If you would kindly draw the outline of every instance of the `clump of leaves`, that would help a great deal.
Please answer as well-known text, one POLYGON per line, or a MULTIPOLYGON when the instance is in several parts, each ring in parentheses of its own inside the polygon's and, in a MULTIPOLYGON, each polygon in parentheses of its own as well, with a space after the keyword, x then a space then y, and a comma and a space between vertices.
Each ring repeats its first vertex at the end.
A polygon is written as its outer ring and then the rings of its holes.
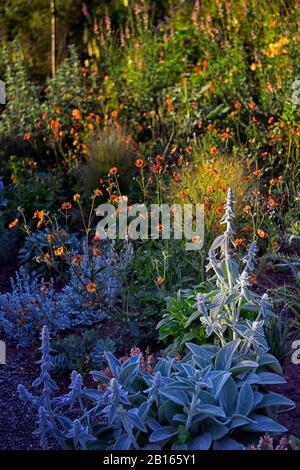
POLYGON ((279 362, 262 348, 245 348, 246 339, 233 340, 223 347, 210 346, 187 343, 189 353, 180 361, 167 357, 158 361, 152 374, 141 368, 141 354, 135 354, 122 363, 110 352, 105 354, 112 376, 111 380, 104 372, 92 371, 92 376, 105 385, 104 390, 84 389, 81 375, 73 370, 68 394, 58 395, 58 388, 50 374, 52 367, 51 347, 47 328, 45 326, 42 333, 42 354, 40 375, 31 385, 42 393, 34 395, 21 384, 18 389, 21 398, 35 406, 38 412, 38 427, 34 434, 40 436, 42 445, 47 446, 47 440, 49 436, 57 440, 63 449, 109 449, 118 450, 141 449, 204 450, 212 448, 216 450, 242 449, 263 433, 274 435, 287 431, 285 427, 276 422, 276 411, 279 406, 293 407, 292 401, 276 393, 266 390, 267 385, 284 383, 279 362))

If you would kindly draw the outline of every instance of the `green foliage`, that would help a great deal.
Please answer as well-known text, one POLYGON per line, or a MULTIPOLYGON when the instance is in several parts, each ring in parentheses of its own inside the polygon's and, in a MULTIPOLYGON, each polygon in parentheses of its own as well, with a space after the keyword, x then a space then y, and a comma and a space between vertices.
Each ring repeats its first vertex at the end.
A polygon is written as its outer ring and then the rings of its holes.
POLYGON ((89 354, 96 342, 97 334, 96 330, 87 330, 81 335, 74 335, 76 334, 69 335, 58 341, 53 342, 53 354, 54 352, 53 362, 54 370, 62 374, 71 372, 73 370, 84 371, 86 368, 89 361, 89 354))
POLYGON ((187 289, 178 291, 175 297, 171 298, 167 307, 166 312, 163 316, 162 320, 158 323, 157 328, 159 331, 159 339, 165 342, 168 338, 168 342, 172 338, 171 344, 167 347, 166 351, 172 355, 182 350, 186 342, 190 341, 194 341, 199 344, 205 342, 205 328, 200 326, 197 324, 191 324, 187 327, 186 325, 188 320, 194 312, 195 308, 194 307, 196 293, 206 293, 210 287, 203 285, 197 287, 192 291, 187 289))
POLYGON ((105 352, 108 352, 115 353, 116 349, 116 343, 113 339, 109 338, 104 338, 106 339, 98 339, 92 351, 91 352, 90 357, 94 366, 101 370, 104 366, 105 362, 105 352))

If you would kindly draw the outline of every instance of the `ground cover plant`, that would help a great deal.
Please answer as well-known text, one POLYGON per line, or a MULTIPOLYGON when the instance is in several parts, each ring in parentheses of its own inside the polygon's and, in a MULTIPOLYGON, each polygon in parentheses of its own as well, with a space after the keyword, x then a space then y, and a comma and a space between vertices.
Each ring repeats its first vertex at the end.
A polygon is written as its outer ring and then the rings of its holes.
MULTIPOLYGON (((53 17, 46 1, 6 0, 0 7, 0 336, 7 348, 6 366, 0 357, 0 391, 6 428, 23 405, 31 420, 21 446, 41 449, 198 450, 279 450, 299 448, 299 389, 300 153, 300 121, 299 2, 238 0, 190 1, 105 0, 56 2, 57 16, 53 17), (177 235, 178 217, 191 207, 190 238, 177 235), (204 234, 197 234, 196 207, 202 206, 204 234), (9 399, 18 392, 18 404, 15 415, 9 399), (153 220, 153 207, 160 206, 161 214, 153 220), (105 230, 100 222, 102 216, 109 222, 105 230), (9 362, 19 370, 17 378, 9 362), (166 209, 169 223, 162 219, 166 209)), ((21 431, 15 430, 0 443, 0 449, 17 449, 21 431)))

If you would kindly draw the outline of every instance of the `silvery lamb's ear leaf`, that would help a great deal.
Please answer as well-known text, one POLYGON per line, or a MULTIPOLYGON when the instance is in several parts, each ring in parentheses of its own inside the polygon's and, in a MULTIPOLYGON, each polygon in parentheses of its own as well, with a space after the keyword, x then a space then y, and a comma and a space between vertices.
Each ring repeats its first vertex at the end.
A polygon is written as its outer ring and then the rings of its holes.
POLYGON ((259 378, 259 382, 257 383, 266 385, 268 384, 272 385, 275 384, 279 384, 286 383, 286 380, 281 376, 277 374, 269 372, 261 372, 257 373, 257 375, 259 378))
POLYGON ((243 431, 258 432, 281 433, 289 431, 285 428, 285 427, 271 419, 271 418, 261 415, 255 415, 255 414, 250 416, 250 418, 254 420, 255 422, 248 425, 244 428, 243 427, 243 431))
POLYGON ((210 405, 201 404, 196 406, 193 415, 196 416, 200 414, 200 415, 204 415, 214 417, 220 417, 225 418, 226 416, 223 409, 220 406, 210 405))
MULTIPOLYGON (((239 427, 244 426, 250 423, 251 423, 255 422, 248 417, 242 415, 236 414, 235 413, 229 421, 229 429, 231 430, 239 427)), ((227 424, 228 426, 228 423, 227 424)))
POLYGON ((214 355, 217 350, 216 346, 210 345, 204 345, 200 346, 196 344, 187 342, 189 343, 186 343, 186 347, 190 350, 193 355, 203 357, 209 359, 214 355))
POLYGON ((143 422, 138 414, 138 410, 135 408, 128 411, 127 412, 125 416, 126 421, 132 426, 130 427, 134 427, 143 432, 147 432, 147 430, 143 422))
POLYGON ((190 450, 207 450, 211 447, 212 441, 212 436, 210 432, 206 432, 192 439, 187 442, 187 449, 190 450))
POLYGON ((232 416, 236 409, 236 406, 238 394, 238 390, 236 385, 232 377, 229 377, 228 379, 222 388, 219 398, 219 402, 227 416, 232 416))
POLYGON ((252 411, 254 403, 254 399, 252 387, 248 384, 244 383, 241 388, 238 395, 236 407, 236 413, 244 416, 248 416, 248 414, 252 411))
POLYGON ((282 395, 274 392, 271 392, 264 394, 262 399, 260 403, 256 406, 259 408, 267 406, 283 406, 294 407, 295 403, 289 399, 282 395))
POLYGON ((223 387, 227 381, 230 377, 231 376, 230 372, 226 372, 221 375, 214 380, 214 385, 213 385, 211 393, 215 396, 216 400, 217 398, 218 400, 223 387))
POLYGON ((253 370, 255 371, 257 369, 258 365, 258 363, 250 360, 243 360, 245 361, 241 361, 235 365, 230 368, 230 371, 233 376, 237 375, 238 374, 253 370))
POLYGON ((231 304, 231 303, 236 301, 239 297, 240 295, 239 291, 236 290, 229 294, 229 295, 225 301, 224 304, 226 305, 231 304))
POLYGON ((166 386, 165 388, 160 390, 160 394, 165 397, 177 404, 180 405, 185 406, 189 405, 190 400, 189 399, 185 392, 179 390, 173 389, 173 388, 169 390, 166 386))
POLYGON ((227 263, 231 277, 232 280, 234 284, 239 276, 239 266, 237 262, 232 258, 229 258, 227 263))
POLYGON ((187 419, 187 415, 180 413, 178 413, 173 416, 173 421, 179 422, 180 423, 185 424, 187 419))
POLYGON ((163 377, 169 377, 170 374, 174 363, 175 362, 175 358, 170 358, 166 359, 164 358, 160 358, 157 364, 156 363, 155 372, 156 372, 160 371, 163 377))
POLYGON ((160 428, 161 426, 158 422, 158 421, 153 418, 148 418, 146 421, 147 424, 149 425, 150 429, 154 431, 160 428))
POLYGON ((152 432, 149 438, 149 443, 157 442, 170 439, 172 437, 178 434, 178 430, 173 426, 161 426, 156 430, 152 432))
POLYGON ((215 361, 215 368, 218 370, 228 370, 231 366, 233 356, 240 343, 240 340, 234 340, 225 345, 224 347, 220 348, 216 356, 215 361))
POLYGON ((126 387, 130 385, 136 378, 139 372, 139 362, 137 363, 131 363, 124 367, 124 364, 122 367, 119 373, 119 375, 118 379, 123 386, 126 387))
POLYGON ((218 405, 218 401, 217 400, 213 394, 204 390, 200 390, 198 396, 202 403, 214 405, 218 405))
POLYGON ((187 321, 186 320, 185 327, 187 327, 188 326, 202 314, 200 311, 196 310, 195 312, 191 314, 187 321))
POLYGON ((254 396, 254 400, 253 409, 255 410, 258 405, 262 400, 264 395, 262 395, 264 394, 257 391, 254 391, 253 396, 254 396))
POLYGON ((97 401, 101 402, 104 396, 104 393, 106 392, 102 392, 98 390, 94 389, 86 389, 88 390, 83 390, 81 391, 81 395, 94 401, 99 402, 97 401))
POLYGON ((214 443, 214 450, 243 450, 244 448, 244 446, 238 442, 236 440, 229 437, 223 437, 222 439, 218 440, 214 443))
POLYGON ((92 371, 91 370, 90 375, 95 377, 101 381, 99 382, 110 383, 110 379, 108 376, 101 372, 97 371, 92 371))
POLYGON ((129 450, 131 446, 131 438, 127 435, 121 435, 116 441, 114 446, 114 450, 129 450))
POLYGON ((205 422, 205 429, 206 431, 211 433, 212 437, 213 440, 217 440, 223 437, 228 434, 229 430, 229 429, 226 425, 226 424, 220 422, 214 418, 207 418, 205 422))
POLYGON ((263 366, 269 366, 274 372, 279 374, 282 375, 283 373, 282 368, 279 362, 273 355, 269 353, 265 353, 259 358, 258 362, 260 367, 263 366))
POLYGON ((212 251, 213 251, 222 246, 224 243, 225 238, 224 235, 219 235, 214 241, 211 246, 210 249, 212 251))
POLYGON ((118 378, 118 367, 121 367, 121 363, 119 361, 111 352, 104 352, 104 355, 108 363, 110 369, 112 373, 115 378, 118 378))

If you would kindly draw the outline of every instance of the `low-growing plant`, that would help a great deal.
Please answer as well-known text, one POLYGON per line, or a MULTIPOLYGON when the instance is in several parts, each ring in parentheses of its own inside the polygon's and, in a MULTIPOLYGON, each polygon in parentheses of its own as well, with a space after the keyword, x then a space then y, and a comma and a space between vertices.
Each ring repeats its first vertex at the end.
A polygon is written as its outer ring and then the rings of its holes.
POLYGON ((262 433, 274 435, 287 431, 285 427, 276 422, 276 411, 280 406, 293 408, 293 402, 279 394, 267 391, 266 386, 285 382, 281 375, 281 368, 277 360, 262 347, 258 348, 254 340, 240 339, 234 340, 220 348, 210 345, 198 345, 187 343, 189 354, 180 361, 170 357, 159 360, 151 374, 141 368, 141 354, 134 355, 122 363, 110 353, 105 354, 113 378, 109 379, 105 373, 94 371, 90 372, 94 378, 106 385, 105 390, 85 389, 81 375, 73 370, 68 394, 57 395, 58 388, 51 376, 52 362, 50 341, 48 330, 44 327, 42 333, 42 346, 41 373, 32 385, 40 394, 34 395, 21 384, 18 388, 21 399, 35 407, 38 413, 38 427, 34 434, 40 437, 41 445, 47 446, 47 438, 51 436, 65 449, 107 449, 120 450, 139 449, 206 450, 212 448, 216 450, 241 449, 255 441, 262 433))
POLYGON ((97 334, 95 330, 86 330, 82 335, 72 334, 53 342, 53 364, 55 372, 62 373, 68 373, 75 369, 82 372, 89 362, 89 354, 96 342, 97 334))
MULTIPOLYGON (((105 245, 102 256, 98 256, 98 252, 93 253, 93 249, 84 243, 82 251, 71 257, 68 274, 69 280, 65 286, 59 291, 54 288, 53 282, 38 281, 34 276, 30 276, 23 267, 16 275, 16 279, 11 279, 11 291, 0 295, 0 326, 8 336, 22 345, 27 344, 36 337, 42 325, 47 325, 51 332, 56 332, 77 325, 88 325, 101 321, 108 316, 121 315, 121 311, 118 305, 118 299, 124 291, 123 277, 131 250, 126 243, 119 255, 111 248, 105 245)), ((123 323, 127 319, 123 318, 123 323)))

